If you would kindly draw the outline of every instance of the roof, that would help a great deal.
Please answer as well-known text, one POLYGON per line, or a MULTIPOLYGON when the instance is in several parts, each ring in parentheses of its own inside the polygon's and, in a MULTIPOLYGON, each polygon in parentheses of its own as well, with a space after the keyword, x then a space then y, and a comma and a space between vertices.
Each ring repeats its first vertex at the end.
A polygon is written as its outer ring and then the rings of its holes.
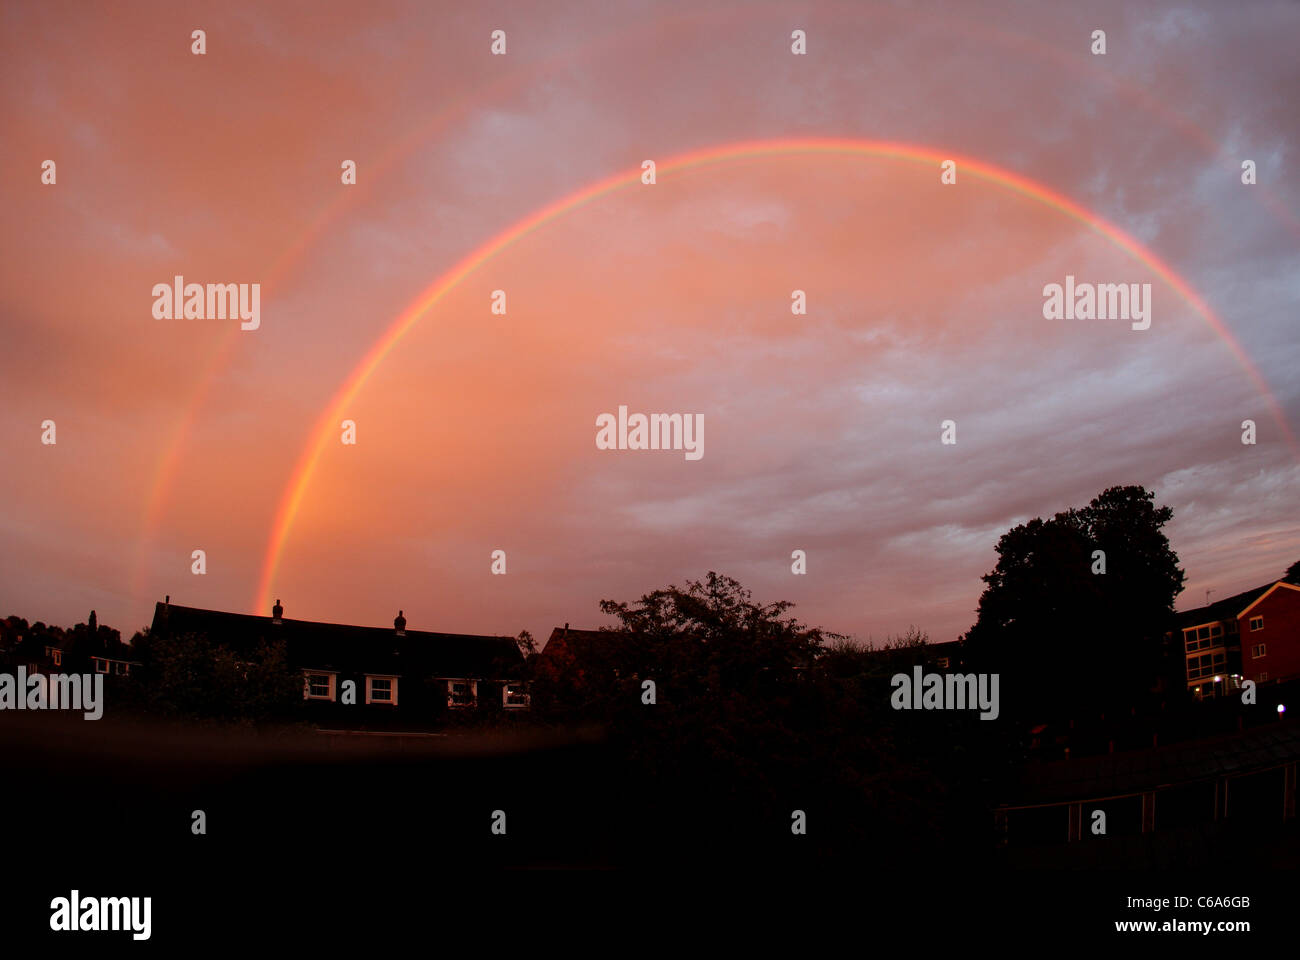
POLYGON ((288 661, 295 667, 377 674, 456 678, 508 679, 523 662, 522 655, 513 637, 443 633, 406 629, 400 637, 392 627, 370 627, 282 618, 278 624, 268 617, 193 608, 159 602, 156 606, 151 634, 198 633, 237 652, 251 653, 262 639, 285 641, 288 661))
POLYGON ((1250 612, 1262 602, 1275 592, 1282 591, 1291 591, 1300 592, 1300 587, 1283 580, 1280 580, 1273 584, 1262 594, 1255 600, 1242 610, 1240 615, 1245 615, 1250 612))
POLYGON ((1208 605, 1181 612, 1176 614, 1177 625, 1182 628, 1219 621, 1234 620, 1249 606, 1278 582, 1271 581, 1266 584, 1215 602, 1208 605))
POLYGON ((554 658, 565 655, 579 655, 596 647, 607 645, 618 635, 619 631, 601 630, 588 630, 572 629, 567 626, 555 627, 541 651, 541 655, 554 658))

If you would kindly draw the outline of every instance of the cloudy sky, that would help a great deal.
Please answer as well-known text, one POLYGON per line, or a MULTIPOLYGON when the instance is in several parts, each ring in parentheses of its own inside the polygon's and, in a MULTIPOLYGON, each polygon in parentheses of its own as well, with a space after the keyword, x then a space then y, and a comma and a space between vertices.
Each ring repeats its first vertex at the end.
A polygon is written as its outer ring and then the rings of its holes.
POLYGON ((866 639, 919 626, 944 641, 969 628, 998 536, 1014 523, 1084 503, 1110 484, 1144 483, 1176 511, 1169 532, 1189 577, 1180 609, 1273 579, 1300 554, 1300 466, 1283 422, 1300 422, 1300 239, 1298 6, 1291 3, 1082 4, 1016 3, 121 3, 108 13, 79 4, 14 2, 0 8, 0 451, 0 611, 71 626, 90 611, 128 635, 150 620, 154 600, 260 613, 268 589, 294 617, 381 625, 403 608, 412 628, 508 634, 605 623, 597 605, 717 570, 738 578, 762 600, 791 599, 804 619, 866 639), (563 210, 473 267, 400 337, 338 411, 332 406, 377 342, 450 268, 546 207, 650 159, 665 167, 653 186, 634 182, 563 210), (1044 320, 1042 288, 1070 274, 1085 282, 1152 284, 1152 327, 1135 332, 1126 320, 1044 320), (633 412, 703 414, 705 453, 597 450, 595 418, 623 404, 633 412), (155 319, 152 288, 181 274, 191 283, 261 283, 261 328, 223 319, 155 319), (903 151, 731 150, 729 144, 827 139, 907 145, 903 151), (1012 181, 1065 197, 1143 244, 1147 260, 1012 181), (1006 173, 942 184, 935 156, 960 156, 1006 173), (276 528, 323 422, 329 432, 276 550, 276 528), (1159 259, 1220 319, 1245 362, 1199 310, 1150 267, 1159 259), (713 148, 722 159, 676 170, 671 159, 713 148), (358 443, 344 446, 334 416, 355 420, 358 443), (1242 420, 1257 421, 1258 444, 1241 444, 1242 420), (807 551, 807 575, 791 574, 791 551, 807 551), (507 575, 490 573, 491 551, 506 551, 507 575), (793 290, 807 292, 807 315, 791 314, 793 290), (945 419, 957 422, 957 444, 940 444, 945 419), (356 161, 357 184, 340 183, 343 161, 356 161), (1242 185, 1242 161, 1255 161, 1258 183, 1242 185), (193 550, 206 551, 206 575, 191 573, 193 550), (57 444, 42 444, 42 421, 55 420, 57 444), (490 312, 496 289, 507 291, 505 316, 490 312), (193 30, 206 31, 206 54, 191 53, 193 30), (807 54, 790 51, 795 29, 806 31, 807 54), (43 161, 56 161, 56 183, 41 183, 43 161))

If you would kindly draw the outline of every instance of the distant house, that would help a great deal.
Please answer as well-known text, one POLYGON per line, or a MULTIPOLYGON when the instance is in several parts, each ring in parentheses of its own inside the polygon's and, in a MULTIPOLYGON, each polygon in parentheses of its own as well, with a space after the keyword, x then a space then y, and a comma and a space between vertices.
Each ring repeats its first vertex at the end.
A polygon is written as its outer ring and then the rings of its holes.
POLYGON ((935 643, 926 643, 909 646, 891 647, 865 650, 865 655, 873 662, 888 670, 902 670, 915 666, 921 666, 933 671, 957 671, 965 665, 965 649, 962 640, 935 643))
POLYGON ((617 630, 584 630, 572 628, 567 624, 554 628, 542 649, 531 663, 531 676, 545 696, 552 701, 558 693, 565 702, 582 703, 590 697, 608 689, 610 683, 617 681, 621 673, 619 665, 626 650, 624 643, 626 635, 617 630))
MULTIPOLYGON (((115 657, 90 655, 91 666, 95 673, 114 676, 129 676, 132 669, 140 667, 140 662, 122 658, 115 657)), ((56 665, 60 662, 56 660, 56 665)))
POLYGON ((554 664, 566 661, 593 659, 592 654, 607 647, 618 639, 618 633, 611 631, 572 629, 567 623, 562 627, 554 627, 539 656, 546 662, 554 664))
POLYGON ((405 617, 399 613, 392 629, 287 619, 278 603, 272 618, 200 609, 160 602, 156 605, 151 635, 201 634, 239 654, 251 655, 262 641, 284 641, 288 663, 303 676, 303 694, 313 718, 332 725, 348 726, 375 721, 381 714, 432 715, 446 711, 515 710, 528 708, 528 695, 520 674, 524 660, 513 637, 426 632, 407 629, 405 617))
POLYGON ((939 670, 959 669, 964 663, 963 646, 961 641, 949 641, 945 642, 926 644, 923 649, 926 665, 939 670))
POLYGON ((1300 676, 1300 587, 1277 580, 1205 606, 1176 614, 1176 624, 1181 643, 1187 689, 1198 698, 1221 696, 1239 688, 1242 680, 1251 680, 1258 684, 1288 680, 1300 676))
POLYGON ((51 639, 44 644, 43 655, 46 662, 42 664, 43 668, 49 667, 48 672, 53 672, 63 667, 66 654, 73 638, 65 634, 51 639))

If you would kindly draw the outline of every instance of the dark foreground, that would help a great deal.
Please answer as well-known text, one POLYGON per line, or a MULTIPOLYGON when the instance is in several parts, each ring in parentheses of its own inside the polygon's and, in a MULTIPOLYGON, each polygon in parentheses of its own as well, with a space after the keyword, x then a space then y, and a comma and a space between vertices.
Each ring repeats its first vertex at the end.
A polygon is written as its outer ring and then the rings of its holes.
POLYGON ((633 773, 595 730, 442 737, 334 737, 303 731, 273 736, 171 726, 68 722, 42 715, 7 719, 0 731, 7 871, 0 911, 6 944, 75 938, 93 946, 119 940, 138 949, 127 933, 51 933, 51 899, 70 896, 152 897, 152 942, 177 946, 216 941, 251 942, 264 935, 304 944, 357 936, 385 943, 400 934, 474 943, 489 953, 532 949, 538 938, 619 953, 634 943, 668 950, 685 935, 746 939, 785 932, 814 945, 838 929, 866 949, 902 931, 919 949, 955 938, 973 947, 1130 938, 1179 947, 1188 940, 1269 943, 1286 933, 1296 874, 1284 869, 1297 845, 1295 822, 1263 835, 1246 823, 1223 825, 1196 870, 1103 870, 1047 852, 1029 861, 978 841, 956 850, 933 845, 906 817, 876 810, 879 832, 863 831, 832 798, 805 797, 808 835, 793 835, 789 820, 765 822, 750 815, 745 798, 633 773), (1115 932, 1115 921, 1248 920, 1251 932, 1115 932), (1204 896, 1249 898, 1249 907, 1195 909, 1204 896), (1171 899, 1160 911, 1129 906, 1129 897, 1171 899), (206 833, 194 833, 195 811, 203 811, 206 833))

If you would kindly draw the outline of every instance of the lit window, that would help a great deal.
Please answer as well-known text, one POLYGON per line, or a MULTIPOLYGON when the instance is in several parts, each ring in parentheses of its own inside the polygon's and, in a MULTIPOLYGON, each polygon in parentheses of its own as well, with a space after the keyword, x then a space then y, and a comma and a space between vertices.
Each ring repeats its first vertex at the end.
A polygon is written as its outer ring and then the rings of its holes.
POLYGON ((397 679, 392 677, 377 677, 367 676, 366 703, 396 704, 396 691, 397 679))
POLYGON ((1262 643, 1261 644, 1257 644, 1252 647, 1252 658, 1263 658, 1266 654, 1266 645, 1262 643))
POLYGON ((950 665, 950 658, 946 657, 936 659, 936 664, 939 669, 948 669, 950 665))
POLYGON ((61 651, 56 649, 52 654, 53 662, 55 666, 61 666, 62 662, 62 655, 61 651))
POLYGON ((472 680, 448 680, 448 707, 464 707, 471 706, 475 703, 477 682, 472 680))
POLYGON ((529 707, 530 697, 524 684, 505 684, 503 688, 503 707, 507 709, 522 709, 529 707))
POLYGON ((305 699, 317 699, 334 700, 335 675, 328 673, 306 673, 305 699))
POLYGON ((1252 617, 1249 623, 1250 629, 1252 632, 1264 629, 1263 628, 1263 616, 1258 617, 1252 617))

